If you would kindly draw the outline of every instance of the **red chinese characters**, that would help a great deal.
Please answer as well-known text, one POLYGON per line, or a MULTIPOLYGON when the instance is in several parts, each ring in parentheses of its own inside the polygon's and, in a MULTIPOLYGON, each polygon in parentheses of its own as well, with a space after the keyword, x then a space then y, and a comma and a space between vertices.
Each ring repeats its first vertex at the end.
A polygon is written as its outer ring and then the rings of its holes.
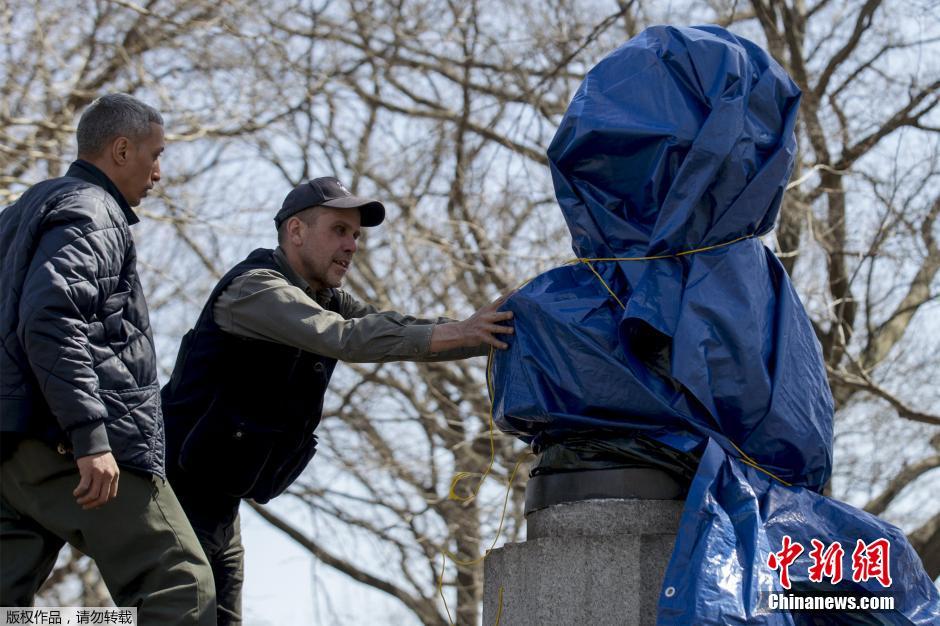
POLYGON ((884 538, 880 538, 867 544, 860 539, 857 540, 856 547, 852 554, 853 582, 865 582, 873 578, 886 588, 891 586, 892 582, 890 574, 890 543, 884 538))
MULTIPOLYGON (((892 583, 890 572, 890 542, 883 537, 867 543, 858 538, 852 557, 852 582, 865 582, 874 579, 887 589, 892 583)), ((843 580, 843 560, 846 552, 838 540, 828 546, 814 537, 811 541, 812 548, 808 555, 812 562, 808 569, 808 578, 810 582, 821 583, 826 578, 833 584, 837 584, 843 580)), ((805 550, 801 543, 792 541, 790 535, 783 535, 781 551, 769 553, 766 563, 771 570, 779 570, 779 580, 784 589, 792 589, 789 568, 805 550)))
POLYGON ((789 567, 799 556, 804 551, 804 547, 800 543, 792 541, 789 535, 784 535, 782 542, 782 549, 778 552, 772 553, 768 556, 767 565, 773 570, 780 569, 780 581, 782 586, 786 589, 790 589, 791 585, 789 575, 789 567))
POLYGON ((813 562, 809 569, 809 579, 813 582, 822 582, 824 577, 830 579, 833 585, 838 583, 843 579, 842 566, 842 560, 845 553, 840 542, 836 541, 823 551, 824 544, 816 539, 811 539, 812 548, 809 555, 813 562))

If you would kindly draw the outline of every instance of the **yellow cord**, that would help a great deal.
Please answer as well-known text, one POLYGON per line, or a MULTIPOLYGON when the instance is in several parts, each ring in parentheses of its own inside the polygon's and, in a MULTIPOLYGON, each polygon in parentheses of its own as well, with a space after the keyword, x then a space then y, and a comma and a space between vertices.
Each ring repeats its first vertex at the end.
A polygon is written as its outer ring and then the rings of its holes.
MULTIPOLYGON (((513 482, 520 466, 533 453, 525 451, 516 462, 508 480, 504 501, 496 534, 491 545, 481 556, 470 559, 461 559, 448 550, 442 550, 442 565, 438 583, 438 593, 443 600, 449 623, 454 626, 454 622, 443 591, 443 582, 446 565, 445 557, 450 559, 455 564, 459 566, 469 566, 483 561, 496 546, 502 531, 508 506, 508 500, 511 493, 513 482)), ((500 587, 499 593, 496 623, 498 625, 502 609, 502 587, 500 587)))
POLYGON ((625 309, 625 305, 607 284, 600 275, 594 268, 590 262, 585 260, 580 261, 585 264, 590 270, 598 279, 607 290, 609 294, 613 297, 621 309, 625 309))
MULTIPOLYGON (((458 566, 469 566, 483 561, 496 545, 502 532, 513 482, 520 466, 532 453, 526 450, 517 460, 509 477, 497 531, 492 543, 481 556, 471 559, 460 559, 448 550, 442 550, 442 565, 438 583, 438 593, 442 599, 449 622, 453 626, 454 622, 443 592, 443 581, 447 557, 458 566)), ((486 376, 487 388, 490 395, 489 429, 490 447, 490 459, 486 469, 482 474, 475 490, 467 496, 456 495, 455 489, 458 483, 465 478, 478 475, 478 473, 462 472, 456 473, 451 483, 448 499, 463 502, 469 502, 477 496, 486 478, 491 472, 495 459, 495 429, 492 400, 494 393, 492 378, 493 348, 491 347, 488 359, 486 376)), ((502 609, 502 600, 503 588, 500 586, 496 622, 498 626, 502 609)))
POLYGON ((791 487, 794 485, 784 480, 767 470, 759 466, 759 464, 749 456, 739 447, 732 441, 728 439, 729 443, 740 453, 742 462, 762 472, 775 479, 786 486, 791 487))
POLYGON ((757 235, 749 234, 730 241, 717 244, 710 246, 689 250, 677 253, 652 256, 634 257, 585 258, 577 258, 571 262, 590 262, 613 261, 639 261, 675 258, 707 251, 728 246, 746 239, 752 238, 757 235))
POLYGON ((624 304, 593 267, 592 262, 628 261, 642 261, 675 258, 712 250, 728 246, 746 239, 754 237, 756 235, 750 234, 738 238, 731 241, 677 253, 653 256, 633 257, 586 258, 578 258, 568 261, 567 264, 584 263, 598 279, 613 298, 622 309, 626 308, 624 304))
MULTIPOLYGON (((495 442, 493 408, 492 401, 495 396, 492 380, 493 352, 492 346, 489 353, 486 374, 487 389, 490 397, 489 430, 490 446, 490 458, 484 473, 456 472, 451 482, 448 499, 462 502, 469 502, 477 496, 495 461, 495 442), (465 496, 458 495, 455 490, 459 482, 473 476, 480 476, 480 480, 473 492, 465 496)), ((496 535, 490 547, 479 557, 463 560, 447 550, 442 550, 442 565, 438 583, 438 593, 443 601, 449 622, 453 626, 454 624, 443 590, 443 583, 447 557, 458 566, 469 566, 483 561, 496 545, 501 534, 504 523, 513 481, 520 466, 532 453, 527 451, 517 460, 509 478, 496 535)), ((672 254, 641 257, 580 258, 571 260, 567 264, 584 263, 597 278, 622 309, 626 309, 624 304, 593 267, 592 262, 625 261, 639 261, 675 258, 711 250, 727 246, 756 236, 752 234, 743 236, 728 242, 672 254)), ((735 444, 729 440, 732 446, 740 453, 742 462, 766 474, 787 486, 793 486, 762 467, 735 444)), ((502 612, 503 590, 502 585, 499 589, 496 626, 498 626, 502 612)), ((521 284, 520 288, 532 280, 530 279, 521 284)))
POLYGON ((498 605, 496 618, 495 622, 495 626, 499 626, 501 615, 503 603, 503 595, 504 587, 500 586, 498 590, 498 605))
POLYGON ((467 566, 482 562, 497 543, 502 530, 508 505, 508 500, 511 493, 511 489, 513 481, 518 470, 521 465, 532 453, 530 452, 524 452, 516 462, 513 469, 508 482, 500 519, 496 534, 492 543, 488 549, 486 549, 483 555, 472 559, 468 559, 464 560, 460 559, 454 554, 446 550, 443 551, 451 561, 457 565, 463 566, 467 566))
POLYGON ((443 579, 445 570, 446 562, 444 554, 442 552, 442 565, 438 583, 438 592, 444 604, 445 610, 446 611, 449 623, 453 626, 454 624, 453 620, 450 613, 446 598, 443 592, 443 579))
MULTIPOLYGON (((755 236, 747 235, 728 242, 675 254, 646 257, 600 258, 581 258, 571 261, 571 263, 584 263, 597 278, 622 309, 626 309, 622 302, 591 264, 591 262, 614 261, 633 261, 650 260, 679 257, 727 246, 755 236)), ((740 453, 742 462, 770 476, 788 487, 793 485, 780 478, 771 472, 763 468, 730 439, 729 443, 740 453)))
POLYGON ((448 499, 463 502, 468 502, 472 500, 477 496, 482 485, 486 478, 489 474, 495 461, 495 431, 492 402, 493 394, 493 389, 491 381, 491 367, 494 348, 491 346, 488 358, 486 379, 487 381, 487 388, 490 395, 489 430, 490 452, 490 458, 486 469, 482 474, 467 472, 457 472, 452 479, 448 496, 448 499), (464 479, 479 475, 481 480, 477 483, 476 490, 466 496, 461 496, 457 494, 455 490, 458 483, 464 479))

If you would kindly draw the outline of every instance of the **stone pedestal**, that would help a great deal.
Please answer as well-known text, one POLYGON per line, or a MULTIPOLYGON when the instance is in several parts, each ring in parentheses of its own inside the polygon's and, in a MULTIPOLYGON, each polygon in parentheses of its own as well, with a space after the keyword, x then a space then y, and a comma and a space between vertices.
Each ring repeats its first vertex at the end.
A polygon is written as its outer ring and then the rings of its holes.
MULTIPOLYGON (((534 477, 527 488, 527 540, 493 550, 484 562, 484 593, 483 624, 506 626, 602 626, 653 625, 662 584, 677 532, 683 501, 675 499, 645 499, 623 496, 643 492, 646 496, 661 477, 650 476, 649 470, 602 470, 594 480, 591 475, 600 472, 579 472, 579 478, 563 474, 553 477, 534 477), (581 487, 568 484, 575 480, 581 487), (578 499, 586 493, 590 499, 578 499)), ((681 494, 681 486, 661 483, 651 490, 668 498, 681 494)))

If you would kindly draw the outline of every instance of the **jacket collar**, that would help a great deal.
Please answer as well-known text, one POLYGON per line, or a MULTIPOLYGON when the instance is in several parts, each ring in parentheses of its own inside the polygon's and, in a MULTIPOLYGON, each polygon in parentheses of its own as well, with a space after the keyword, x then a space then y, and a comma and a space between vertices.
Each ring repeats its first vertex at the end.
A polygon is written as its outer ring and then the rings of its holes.
POLYGON ((122 210, 129 225, 137 224, 140 220, 116 186, 103 171, 91 163, 82 159, 79 159, 73 162, 66 173, 66 176, 77 178, 84 181, 101 187, 113 197, 122 210))

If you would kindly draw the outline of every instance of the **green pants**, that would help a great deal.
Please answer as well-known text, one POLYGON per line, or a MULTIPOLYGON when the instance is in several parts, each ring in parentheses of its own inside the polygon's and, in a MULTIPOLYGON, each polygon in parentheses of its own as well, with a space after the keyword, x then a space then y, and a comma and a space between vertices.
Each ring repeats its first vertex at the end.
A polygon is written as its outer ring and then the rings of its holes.
POLYGON ((65 541, 94 559, 117 606, 137 607, 139 626, 188 625, 213 626, 216 622, 214 584, 209 564, 171 488, 158 477, 121 468, 118 497, 96 510, 82 510, 72 494, 80 479, 73 457, 62 455, 42 442, 25 439, 0 466, 0 606, 32 606, 34 594, 50 573, 65 541))
POLYGON ((244 548, 241 540, 239 510, 240 498, 213 492, 187 481, 184 477, 170 475, 172 484, 198 538, 211 566, 215 584, 218 626, 242 626, 242 589, 244 578, 244 548))

